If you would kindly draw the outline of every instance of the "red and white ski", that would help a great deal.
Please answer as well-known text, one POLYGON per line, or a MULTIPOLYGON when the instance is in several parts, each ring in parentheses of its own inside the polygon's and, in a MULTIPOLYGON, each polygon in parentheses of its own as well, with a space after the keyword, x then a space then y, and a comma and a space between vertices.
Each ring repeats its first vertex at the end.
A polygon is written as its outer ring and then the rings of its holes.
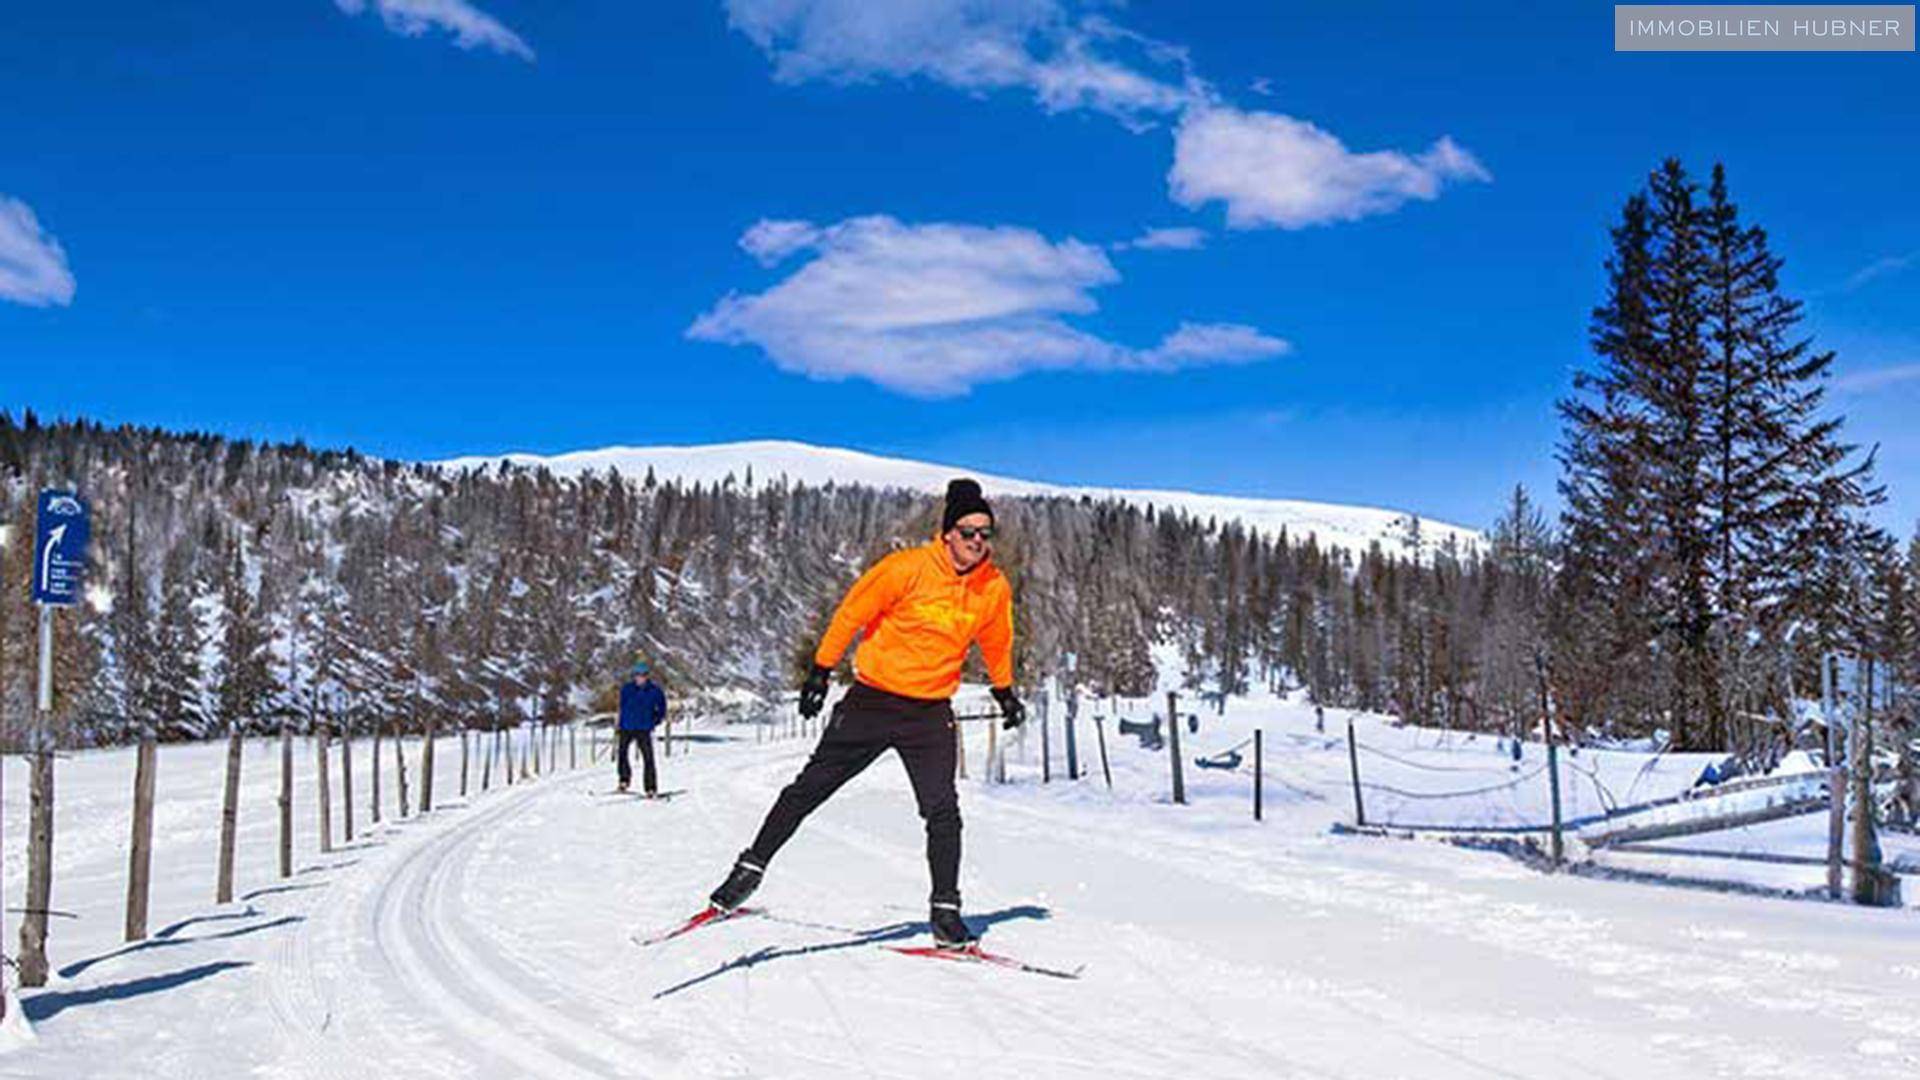
POLYGON ((890 951, 903 955, 990 965, 1054 978, 1074 980, 1079 978, 1085 966, 1069 970, 1044 967, 999 954, 987 952, 976 945, 958 949, 933 946, 882 946, 890 951))
POLYGON ((637 932, 630 937, 634 944, 643 947, 657 945, 707 926, 734 919, 761 914, 762 908, 742 907, 729 912, 709 904, 705 909, 674 927, 649 934, 637 932))

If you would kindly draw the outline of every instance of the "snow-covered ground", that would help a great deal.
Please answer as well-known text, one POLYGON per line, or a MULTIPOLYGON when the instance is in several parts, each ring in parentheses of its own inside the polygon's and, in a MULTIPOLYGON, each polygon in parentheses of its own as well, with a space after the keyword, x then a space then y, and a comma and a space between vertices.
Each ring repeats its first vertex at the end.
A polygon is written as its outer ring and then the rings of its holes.
MULTIPOLYGON (((450 468, 486 467, 501 461, 544 467, 563 477, 610 470, 638 479, 652 472, 658 479, 719 485, 729 476, 743 484, 749 471, 759 484, 783 477, 815 486, 838 482, 941 494, 952 477, 970 474, 981 481, 988 495, 1114 499, 1138 506, 1179 509, 1202 520, 1238 521, 1250 529, 1276 536, 1284 527, 1295 541, 1313 534, 1321 544, 1362 552, 1377 540, 1387 551, 1402 552, 1411 515, 1405 511, 1287 499, 1252 498, 1178 491, 1069 486, 994 476, 963 466, 923 462, 783 440, 759 440, 699 446, 615 447, 544 456, 524 453, 459 458, 435 463, 450 468)), ((1477 544, 1481 535, 1473 529, 1422 518, 1420 525, 1423 547, 1432 548, 1451 537, 1467 548, 1477 544)))
MULTIPOLYGON (((741 919, 643 951, 628 936, 675 922, 699 905, 808 750, 806 739, 757 740, 753 728, 694 724, 698 741, 662 764, 671 802, 609 797, 611 767, 581 768, 459 800, 457 744, 441 744, 434 813, 396 823, 388 756, 388 820, 327 856, 316 852, 310 746, 297 748, 297 875, 274 876, 277 747, 265 740, 247 748, 238 903, 212 905, 221 747, 162 747, 151 941, 119 944, 132 752, 103 750, 61 760, 51 985, 24 995, 36 1035, 0 1057, 0 1076, 65 1077, 1448 1077, 1910 1077, 1920 1065, 1920 945, 1913 914, 1538 873, 1505 856, 1437 843, 1332 835, 1329 825, 1352 818, 1343 712, 1317 734, 1311 709, 1265 699, 1201 712, 1199 732, 1181 731, 1188 759, 1236 747, 1258 726, 1268 741, 1266 821, 1251 820, 1251 747, 1239 771, 1186 769, 1189 806, 1170 805, 1167 757, 1104 725, 1114 785, 1105 787, 1091 717, 1110 705, 1083 701, 1078 732, 1085 778, 1065 782, 1059 707, 1053 710, 1054 783, 1041 785, 1037 730, 1008 751, 1009 785, 985 782, 984 724, 970 724, 963 881, 970 915, 991 948, 1051 967, 1086 967, 1078 982, 898 956, 875 943, 925 940, 923 837, 901 769, 884 759, 813 816, 774 865, 757 898, 775 918, 741 919)), ((1527 823, 1546 806, 1537 745, 1517 767, 1493 743, 1358 718, 1370 817, 1389 821, 1475 809, 1485 825, 1527 823), (1419 799, 1500 783, 1497 793, 1419 799)), ((1636 801, 1683 789, 1697 763, 1584 750, 1569 799, 1636 801)), ((12 910, 22 897, 26 769, 6 762, 6 893, 12 910)), ((365 742, 354 780, 363 831, 368 780, 365 742)), ((1121 702, 1123 716, 1144 718, 1146 702, 1121 702)))

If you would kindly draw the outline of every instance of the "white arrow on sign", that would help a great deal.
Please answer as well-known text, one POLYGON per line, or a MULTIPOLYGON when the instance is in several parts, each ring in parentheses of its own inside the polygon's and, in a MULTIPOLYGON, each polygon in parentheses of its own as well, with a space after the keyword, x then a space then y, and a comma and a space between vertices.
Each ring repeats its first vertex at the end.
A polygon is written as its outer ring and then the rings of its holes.
POLYGON ((55 548, 60 544, 66 532, 68 525, 64 523, 53 528, 49 533, 49 539, 43 550, 41 570, 42 589, 51 589, 50 571, 51 558, 55 548))

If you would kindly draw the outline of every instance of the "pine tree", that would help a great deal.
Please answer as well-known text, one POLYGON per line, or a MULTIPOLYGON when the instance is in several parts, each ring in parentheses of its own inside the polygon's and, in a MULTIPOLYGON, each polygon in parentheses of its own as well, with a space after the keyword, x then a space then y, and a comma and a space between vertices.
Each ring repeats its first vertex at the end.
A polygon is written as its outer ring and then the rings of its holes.
POLYGON ((1485 570, 1489 624, 1482 633, 1481 673, 1485 707, 1519 736, 1538 712, 1535 654, 1546 637, 1547 598, 1552 578, 1552 540, 1548 526, 1523 486, 1516 485, 1505 513, 1494 523, 1485 570))
POLYGON ((246 570, 240 545, 236 542, 230 545, 224 576, 220 583, 224 623, 217 684, 218 719, 232 728, 243 730, 264 720, 267 706, 273 695, 274 681, 267 651, 268 639, 258 606, 248 586, 246 570))
POLYGON ((198 583, 192 568, 192 556, 186 544, 178 544, 169 553, 164 562, 158 618, 154 625, 153 669, 140 698, 139 718, 152 730, 166 738, 194 738, 207 734, 207 715, 204 698, 202 652, 206 641, 195 605, 198 583))
POLYGON ((1831 502, 1842 516, 1856 512, 1880 497, 1870 483, 1871 461, 1847 466, 1852 448, 1838 443, 1839 419, 1819 415, 1825 391, 1821 384, 1835 358, 1832 352, 1814 353, 1808 340, 1795 338, 1803 306, 1779 294, 1778 273, 1784 261, 1770 252, 1765 231, 1742 223, 1728 195, 1724 168, 1716 165, 1702 217, 1709 241, 1705 283, 1712 341, 1703 392, 1707 405, 1711 496, 1706 512, 1714 531, 1714 570, 1718 625, 1716 646, 1736 708, 1755 709, 1768 705, 1759 677, 1770 666, 1758 641, 1778 637, 1796 613, 1787 608, 1789 570, 1797 560, 1848 560, 1845 546, 1823 545, 1818 519, 1819 502, 1831 502))
POLYGON ((1574 395, 1558 403, 1565 430, 1560 451, 1564 555, 1553 598, 1553 668, 1559 681, 1559 704, 1571 724, 1616 729, 1636 711, 1616 687, 1653 688, 1653 553, 1658 549, 1653 533, 1646 457, 1656 438, 1639 404, 1653 378, 1655 338, 1649 293, 1653 269, 1653 232, 1647 196, 1636 193, 1625 202, 1620 223, 1612 230, 1613 251, 1606 264, 1609 280, 1607 301, 1593 312, 1590 343, 1600 362, 1596 370, 1575 372, 1574 395))
POLYGON ((1592 340, 1599 367, 1576 377, 1576 396, 1562 404, 1566 552, 1554 610, 1557 677, 1575 716, 1649 711, 1672 730, 1676 747, 1702 749, 1728 745, 1735 715, 1787 707, 1775 670, 1795 622, 1829 620, 1863 541, 1857 514, 1881 497, 1871 480, 1871 458, 1849 465, 1853 448, 1838 442, 1840 419, 1820 416, 1822 378, 1833 358, 1794 338, 1800 305, 1778 295, 1779 259, 1769 252, 1764 231, 1742 223, 1718 167, 1704 203, 1679 162, 1670 159, 1649 177, 1647 192, 1630 197, 1614 235, 1608 302, 1595 312, 1592 340), (1612 687, 1659 688, 1649 701, 1633 702, 1612 687))

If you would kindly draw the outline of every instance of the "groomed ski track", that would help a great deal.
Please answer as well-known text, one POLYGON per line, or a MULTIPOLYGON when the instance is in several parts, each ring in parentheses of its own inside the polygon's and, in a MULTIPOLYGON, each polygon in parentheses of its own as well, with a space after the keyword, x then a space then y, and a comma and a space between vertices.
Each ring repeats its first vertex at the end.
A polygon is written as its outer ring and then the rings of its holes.
MULTIPOLYGON (((241 839, 254 856, 241 904, 201 908, 158 944, 129 950, 105 942, 78 964, 84 932, 56 925, 56 962, 80 967, 38 1005, 39 1040, 0 1057, 0 1076, 251 1077, 1416 1077, 1907 1076, 1920 1060, 1920 1013, 1885 1000, 1890 978, 1920 987, 1910 915, 1541 876, 1498 855, 1327 835, 1339 800, 1290 802, 1270 788, 1269 822, 1255 825, 1228 777, 1194 777, 1195 806, 1163 806, 1151 793, 1165 754, 1117 759, 1116 798, 1099 784, 991 786, 964 780, 967 909, 993 949, 1039 964, 1087 968, 1079 982, 897 956, 877 946, 925 941, 922 830, 898 762, 886 756, 805 825, 754 898, 771 917, 725 923, 643 951, 627 940, 635 928, 668 926, 694 911, 808 750, 801 739, 758 746, 748 734, 662 758, 663 783, 687 793, 669 802, 591 799, 611 771, 605 763, 451 800, 427 816, 387 822, 329 854, 304 857, 292 882, 269 881, 272 820, 257 812, 241 839)), ((63 861, 64 902, 95 924, 113 917, 122 850, 107 842, 63 861)), ((185 747, 166 766, 181 783, 217 788, 217 752, 185 747)), ((1339 759, 1290 761, 1296 777, 1337 782, 1339 759)), ((113 770, 96 797, 115 807, 125 772, 113 770)), ((311 806, 295 815, 303 844, 311 839, 311 806)), ((95 795, 75 776, 76 813, 95 795)), ((458 789, 444 755, 436 787, 458 789)), ((250 788, 275 781, 251 761, 250 788)))

